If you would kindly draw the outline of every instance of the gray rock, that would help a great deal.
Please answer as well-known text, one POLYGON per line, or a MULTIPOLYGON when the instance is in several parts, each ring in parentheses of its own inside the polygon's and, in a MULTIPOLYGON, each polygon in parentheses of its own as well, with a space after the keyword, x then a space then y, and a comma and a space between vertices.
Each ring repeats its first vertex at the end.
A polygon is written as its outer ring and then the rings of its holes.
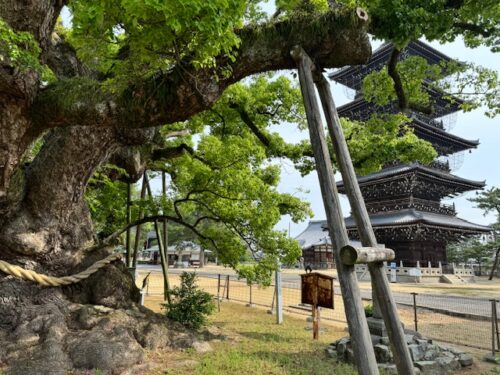
POLYGON ((461 355, 460 353, 458 360, 461 366, 465 367, 466 366, 471 366, 473 363, 473 358, 471 354, 466 353, 462 353, 461 355))
POLYGON ((374 345, 379 344, 381 340, 381 336, 375 335, 371 335, 372 345, 374 345))
POLYGON ((209 352, 213 350, 209 343, 205 341, 194 341, 192 345, 196 352, 201 354, 204 353, 209 352))
POLYGON ((420 361, 415 363, 416 367, 420 370, 423 375, 439 375, 441 374, 441 370, 439 364, 435 361, 420 361))
POLYGON ((439 356, 439 352, 434 349, 428 349, 424 354, 424 355, 423 359, 426 361, 431 361, 438 357, 439 356))
POLYGON ((350 348, 348 348, 346 352, 346 360, 348 363, 355 364, 355 360, 353 350, 350 348))
POLYGON ((328 358, 331 358, 336 360, 338 359, 338 355, 336 350, 330 347, 329 346, 326 350, 326 354, 328 358))
POLYGON ((415 344, 411 344, 407 346, 410 352, 413 362, 417 362, 422 360, 424 357, 425 352, 423 348, 419 345, 415 344))
POLYGON ((392 364, 378 364, 378 366, 379 370, 383 370, 384 372, 384 374, 391 375, 397 375, 397 370, 396 365, 392 364))
POLYGON ((345 358, 346 353, 348 344, 349 344, 350 340, 349 338, 341 338, 337 343, 337 352, 340 358, 345 358))
POLYGON ((383 363, 392 362, 393 358, 392 352, 391 351, 388 346, 382 344, 378 344, 374 346, 375 355, 378 363, 383 363))
POLYGON ((421 347, 424 351, 428 349, 427 348, 429 344, 428 340, 426 339, 416 339, 417 344, 421 347))
POLYGON ((442 370, 446 372, 455 371, 461 368, 459 361, 455 358, 444 357, 440 357, 435 359, 438 364, 442 369, 442 370))
POLYGON ((389 346, 390 344, 389 338, 386 336, 382 337, 381 336, 380 342, 381 344, 389 346))
POLYGON ((405 340, 407 344, 417 343, 416 342, 416 340, 414 335, 412 334, 405 334, 405 340))
POLYGON ((500 364, 500 360, 496 355, 492 355, 492 353, 489 353, 485 355, 484 360, 491 363, 500 364))

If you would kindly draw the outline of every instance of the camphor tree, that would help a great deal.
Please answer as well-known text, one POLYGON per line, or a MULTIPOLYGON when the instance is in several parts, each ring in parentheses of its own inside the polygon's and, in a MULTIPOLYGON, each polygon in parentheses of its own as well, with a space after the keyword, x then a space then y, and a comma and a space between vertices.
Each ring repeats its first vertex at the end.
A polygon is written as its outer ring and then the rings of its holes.
MULTIPOLYGON (((272 228, 280 214, 290 213, 298 219, 306 215, 308 206, 276 191, 278 170, 267 162, 273 158, 289 157, 305 172, 312 167, 308 145, 290 145, 268 130, 270 125, 295 115, 293 89, 288 87, 281 97, 270 95, 288 83, 263 76, 231 86, 251 75, 295 68, 288 51, 299 43, 322 69, 365 63, 371 54, 367 32, 402 45, 423 35, 430 39, 451 40, 462 33, 470 45, 485 44, 496 48, 498 40, 498 7, 494 1, 482 2, 480 7, 471 1, 416 1, 403 5, 389 1, 366 2, 372 23, 358 17, 351 2, 302 1, 277 3, 278 11, 271 18, 259 10, 257 1, 230 0, 116 1, 6 0, 0 6, 0 260, 48 275, 71 275, 107 256, 107 242, 96 236, 85 197, 86 188, 96 169, 108 163, 126 171, 128 181, 137 181, 146 167, 170 173, 172 194, 147 212, 151 215, 169 215, 169 219, 191 228, 209 246, 218 248, 226 263, 234 265, 234 255, 248 245, 270 252, 284 247, 292 256, 298 247, 272 228), (73 16, 71 31, 56 26, 60 11, 67 4, 73 16), (252 101, 259 95, 259 84, 262 103, 252 101), (398 19, 401 11, 410 16, 398 19), (267 216, 255 214, 264 209, 267 216)), ((45 287, 2 273, 0 281, 0 362, 17 374, 64 374, 71 368, 120 369, 142 360, 143 349, 189 342, 190 335, 135 305, 139 294, 122 263, 114 262, 80 283, 64 287, 45 287)), ((353 159, 364 172, 376 169, 411 144, 432 158, 428 145, 417 141, 409 131, 403 141, 397 141, 406 119, 373 119, 373 127, 349 122, 353 159), (383 155, 369 154, 363 144, 377 141, 394 146, 383 155)), ((422 105, 418 88, 408 94, 407 85, 393 74, 394 88, 379 95, 394 95, 410 104, 414 94, 422 105)), ((479 83, 495 86, 479 74, 479 83)), ((400 158, 414 159, 410 150, 400 158)), ((117 173, 100 170, 115 179, 117 173)))

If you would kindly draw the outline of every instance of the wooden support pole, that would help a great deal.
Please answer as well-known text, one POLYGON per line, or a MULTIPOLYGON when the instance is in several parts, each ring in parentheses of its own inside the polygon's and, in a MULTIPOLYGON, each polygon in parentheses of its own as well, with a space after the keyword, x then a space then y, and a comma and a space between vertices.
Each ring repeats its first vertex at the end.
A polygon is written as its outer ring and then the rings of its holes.
MULTIPOLYGON (((165 264, 164 272, 166 276, 165 277, 168 283, 169 256, 168 253, 168 220, 164 218, 163 223, 163 248, 164 252, 165 264)), ((167 200, 166 191, 166 175, 165 171, 162 171, 162 194, 164 199, 167 200)), ((170 304, 171 300, 170 295, 170 291, 168 288, 167 293, 167 298, 170 304)), ((162 207, 162 212, 164 209, 162 207)), ((166 214, 166 212, 163 213, 166 214)))
MULTIPOLYGON (((135 269, 137 266, 138 254, 140 243, 140 239, 142 230, 142 226, 140 223, 136 228, 136 235, 134 245, 134 249, 132 263, 132 265, 135 269)), ((142 199, 143 201, 146 195, 146 186, 144 178, 143 178, 140 196, 141 201, 142 199)), ((141 205, 139 212, 139 219, 143 219, 144 217, 144 210, 141 205)))
MULTIPOLYGON (((336 187, 332 165, 322 125, 318 104, 316 100, 311 70, 312 66, 310 61, 300 47, 296 47, 290 53, 298 65, 300 84, 304 102, 312 147, 328 224, 329 233, 334 245, 334 249, 338 250, 349 243, 340 204, 338 192, 336 187)), ((373 347, 365 315, 354 267, 344 265, 341 260, 339 251, 335 251, 335 255, 339 280, 342 291, 342 296, 350 334, 353 344, 354 355, 359 374, 364 375, 369 375, 379 374, 373 347)))
POLYGON ((368 247, 356 248, 350 245, 342 247, 340 251, 340 256, 345 265, 364 264, 376 262, 381 262, 393 260, 395 258, 395 254, 392 249, 384 248, 378 248, 368 247))
MULTIPOLYGON (((166 256, 164 251, 164 247, 162 243, 162 238, 161 233, 159 227, 158 220, 154 220, 154 226, 158 245, 162 270, 164 285, 164 298, 170 306, 171 302, 170 289, 168 275, 168 271, 167 269, 168 265, 165 260, 166 256)), ((151 198, 153 197, 152 192, 147 174, 145 172, 143 177, 146 184, 146 188, 148 193, 151 198)))
MULTIPOLYGON (((326 78, 320 72, 316 72, 316 83, 323 107, 325 117, 332 141, 335 154, 342 177, 353 215, 357 225, 359 235, 363 246, 377 248, 377 242, 359 186, 340 122, 333 98, 330 89, 330 85, 326 78)), ((379 305, 394 355, 396 366, 399 374, 414 375, 414 368, 406 342, 396 306, 382 262, 368 263, 369 272, 372 280, 372 289, 374 293, 374 301, 379 305)))
MULTIPOLYGON (((131 229, 127 227, 126 234, 126 266, 129 267, 131 266, 131 229)), ((127 190, 126 211, 126 225, 130 224, 131 220, 131 183, 127 183, 127 190)))

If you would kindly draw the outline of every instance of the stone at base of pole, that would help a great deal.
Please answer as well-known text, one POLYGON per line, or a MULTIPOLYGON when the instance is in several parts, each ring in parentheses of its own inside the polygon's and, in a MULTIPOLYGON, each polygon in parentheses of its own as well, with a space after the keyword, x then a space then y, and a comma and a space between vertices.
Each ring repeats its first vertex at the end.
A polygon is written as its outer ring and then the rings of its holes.
POLYGON ((491 352, 484 357, 484 360, 491 363, 500 364, 500 358, 498 354, 494 355, 491 352))
MULTIPOLYGON (((384 337, 388 336, 384 321, 380 318, 372 317, 368 317, 367 320, 368 325, 369 329, 371 335, 374 335, 384 337)), ((401 323, 403 330, 405 329, 404 325, 401 321, 401 323)))

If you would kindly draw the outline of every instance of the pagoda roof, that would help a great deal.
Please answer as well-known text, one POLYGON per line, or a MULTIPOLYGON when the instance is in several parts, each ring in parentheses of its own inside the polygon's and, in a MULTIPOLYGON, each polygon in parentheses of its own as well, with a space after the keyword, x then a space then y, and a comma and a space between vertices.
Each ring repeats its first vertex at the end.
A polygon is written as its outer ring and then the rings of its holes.
MULTIPOLYGON (((357 91, 361 89, 362 80, 366 75, 375 70, 380 70, 389 60, 393 49, 393 45, 389 43, 385 43, 373 52, 371 59, 364 65, 344 67, 330 74, 329 78, 348 87, 357 91)), ((452 61, 452 59, 424 42, 418 41, 413 41, 401 52, 400 61, 410 56, 420 56, 426 59, 429 64, 438 64, 443 61, 447 62, 452 61)))
POLYGON ((331 245, 331 240, 327 232, 323 231, 322 224, 326 221, 322 220, 310 220, 305 230, 296 237, 295 238, 299 243, 299 244, 302 249, 306 249, 315 246, 324 245, 326 244, 331 245))
MULTIPOLYGON (((304 250, 316 246, 327 245, 331 245, 331 240, 327 232, 323 228, 326 224, 326 220, 310 220, 305 230, 298 235, 295 239, 299 242, 300 247, 304 250)), ((356 246, 361 246, 358 241, 350 241, 351 245, 356 246)))
POLYGON ((447 155, 473 148, 476 148, 479 144, 479 140, 468 140, 452 134, 434 125, 432 125, 418 118, 414 118, 410 125, 414 130, 415 134, 420 138, 429 141, 438 151, 442 155, 447 155))
MULTIPOLYGON (((382 169, 380 171, 363 176, 358 177, 358 182, 361 187, 375 183, 379 184, 385 180, 391 180, 401 178, 405 175, 413 173, 436 180, 463 187, 462 191, 474 190, 483 188, 485 185, 485 181, 476 181, 463 178, 438 169, 425 166, 417 162, 409 164, 400 164, 382 169)), ((344 186, 343 181, 338 181, 337 185, 340 191, 344 186)))
MULTIPOLYGON (((421 211, 413 209, 405 209, 401 210, 370 215, 370 219, 371 223, 374 228, 400 227, 414 225, 423 225, 429 227, 454 229, 467 232, 482 233, 491 232, 492 228, 488 226, 481 225, 470 222, 455 216, 444 215, 435 213, 421 211)), ((346 226, 349 230, 357 227, 354 218, 351 216, 345 219, 346 226)))
MULTIPOLYGON (((341 117, 346 117, 352 120, 367 121, 374 113, 384 113, 395 114, 401 112, 396 102, 392 102, 386 105, 381 106, 375 103, 366 101, 362 95, 348 103, 338 107, 338 115, 341 117)), ((430 121, 437 118, 451 114, 460 110, 460 105, 464 103, 461 99, 454 97, 452 102, 442 95, 442 93, 435 89, 427 86, 427 90, 431 97, 431 102, 435 104, 435 109, 432 114, 426 115, 417 112, 409 111, 412 118, 420 118, 424 121, 430 121)))

